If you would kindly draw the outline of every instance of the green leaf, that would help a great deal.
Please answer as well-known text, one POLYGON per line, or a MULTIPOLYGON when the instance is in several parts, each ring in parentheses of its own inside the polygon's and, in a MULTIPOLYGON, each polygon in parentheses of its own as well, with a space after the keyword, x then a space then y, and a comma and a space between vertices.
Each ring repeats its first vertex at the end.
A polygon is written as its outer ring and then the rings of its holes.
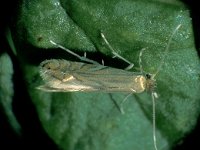
POLYGON ((14 114, 13 111, 12 105, 14 92, 12 80, 13 74, 13 65, 10 56, 6 53, 4 53, 0 55, 0 108, 2 108, 3 112, 4 112, 8 119, 8 121, 13 129, 17 134, 20 134, 21 130, 21 127, 14 114))
POLYGON ((144 72, 155 74, 164 57, 163 65, 160 71, 156 77, 157 85, 156 91, 160 97, 156 101, 156 129, 158 149, 169 149, 179 140, 192 130, 196 123, 199 112, 199 92, 200 88, 199 75, 200 71, 199 64, 199 59, 194 44, 193 34, 190 16, 188 10, 182 3, 175 1, 169 3, 162 1, 136 0, 116 0, 104 1, 100 0, 90 1, 84 0, 80 1, 72 0, 53 1, 41 0, 30 1, 24 0, 21 5, 18 16, 17 27, 17 33, 15 33, 15 39, 17 46, 17 53, 24 71, 24 75, 28 84, 28 89, 36 108, 42 124, 47 133, 61 149, 68 150, 83 149, 90 149, 97 150, 99 149, 110 150, 154 149, 152 133, 152 106, 151 97, 149 93, 138 94, 130 96, 123 106, 126 114, 121 114, 112 101, 115 100, 119 105, 128 93, 103 93, 99 92, 93 93, 78 92, 72 93, 46 93, 35 89, 38 85, 43 84, 39 75, 38 64, 45 59, 58 57, 78 61, 80 61, 63 51, 63 53, 57 49, 41 49, 56 47, 49 42, 52 40, 76 52, 94 54, 89 59, 96 60, 100 52, 106 64, 111 67, 123 68, 121 60, 112 58, 111 51, 103 40, 100 35, 101 32, 105 35, 111 46, 115 49, 117 53, 136 65, 131 71, 138 71, 139 66, 138 62, 141 49, 146 48, 141 58, 144 72), (164 56, 169 39, 177 26, 181 24, 180 28, 174 35, 167 54, 164 56), (30 54, 39 55, 38 59, 32 58, 30 54))

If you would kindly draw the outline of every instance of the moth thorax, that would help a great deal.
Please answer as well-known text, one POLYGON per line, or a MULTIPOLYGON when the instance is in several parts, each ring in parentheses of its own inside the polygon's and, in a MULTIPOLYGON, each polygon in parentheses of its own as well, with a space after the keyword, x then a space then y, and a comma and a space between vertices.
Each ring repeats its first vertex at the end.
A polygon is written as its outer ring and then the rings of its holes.
POLYGON ((138 94, 139 93, 143 92, 146 88, 146 78, 142 75, 140 75, 136 77, 135 80, 136 85, 137 85, 135 90, 138 94))

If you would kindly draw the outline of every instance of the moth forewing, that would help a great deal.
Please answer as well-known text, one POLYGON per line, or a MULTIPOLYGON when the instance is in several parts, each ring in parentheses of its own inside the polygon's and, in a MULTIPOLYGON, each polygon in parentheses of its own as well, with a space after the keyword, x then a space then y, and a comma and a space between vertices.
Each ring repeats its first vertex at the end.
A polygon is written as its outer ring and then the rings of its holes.
POLYGON ((73 62, 61 59, 52 59, 43 61, 40 65, 40 74, 46 84, 37 88, 46 91, 70 92, 75 91, 85 91, 90 92, 94 91, 113 92, 129 92, 140 93, 144 91, 148 85, 149 79, 147 80, 145 76, 140 73, 136 73, 114 68, 96 64, 89 64, 78 62, 73 62))

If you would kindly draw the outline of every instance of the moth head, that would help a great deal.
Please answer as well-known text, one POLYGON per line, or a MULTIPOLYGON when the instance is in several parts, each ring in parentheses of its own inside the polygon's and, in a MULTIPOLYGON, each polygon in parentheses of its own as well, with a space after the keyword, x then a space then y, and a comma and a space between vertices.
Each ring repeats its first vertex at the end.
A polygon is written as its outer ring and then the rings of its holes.
POLYGON ((153 75, 152 75, 148 73, 146 75, 145 73, 146 81, 146 89, 147 91, 154 92, 155 90, 156 85, 156 81, 153 75))

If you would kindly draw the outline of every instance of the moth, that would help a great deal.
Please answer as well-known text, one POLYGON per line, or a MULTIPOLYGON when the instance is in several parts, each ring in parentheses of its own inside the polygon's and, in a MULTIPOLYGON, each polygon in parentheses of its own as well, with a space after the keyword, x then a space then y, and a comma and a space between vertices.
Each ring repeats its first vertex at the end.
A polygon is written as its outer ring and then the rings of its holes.
POLYGON ((127 92, 140 93, 146 90, 153 90, 154 86, 154 82, 149 75, 144 76, 144 74, 127 71, 120 69, 113 68, 106 66, 95 64, 90 64, 79 62, 75 62, 69 61, 62 59, 52 59, 43 61, 40 65, 40 74, 42 78, 45 82, 45 85, 39 86, 38 88, 45 91, 58 92, 70 92, 79 91, 92 92, 96 91, 111 92, 127 92))
MULTIPOLYGON (((36 88, 44 91, 53 92, 73 92, 77 91, 90 92, 99 91, 112 93, 113 92, 141 93, 145 91, 150 91, 151 93, 153 105, 153 136, 154 146, 156 150, 157 150, 155 127, 155 100, 158 96, 154 89, 156 84, 155 77, 161 69, 164 62, 164 59, 169 49, 170 44, 174 35, 180 27, 181 25, 180 23, 175 29, 170 37, 159 67, 158 67, 157 71, 153 75, 146 73, 142 70, 141 59, 142 54, 145 49, 142 49, 140 53, 139 62, 141 72, 133 72, 125 70, 110 67, 102 65, 97 62, 81 56, 62 46, 52 41, 50 41, 52 44, 60 48, 77 57, 84 62, 74 62, 62 59, 54 59, 46 60, 41 63, 39 67, 40 71, 40 75, 44 81, 46 83, 36 88)), ((133 64, 118 54, 114 50, 105 37, 103 33, 101 33, 102 38, 112 52, 114 56, 125 61, 130 64, 127 69, 133 68, 133 64)))

